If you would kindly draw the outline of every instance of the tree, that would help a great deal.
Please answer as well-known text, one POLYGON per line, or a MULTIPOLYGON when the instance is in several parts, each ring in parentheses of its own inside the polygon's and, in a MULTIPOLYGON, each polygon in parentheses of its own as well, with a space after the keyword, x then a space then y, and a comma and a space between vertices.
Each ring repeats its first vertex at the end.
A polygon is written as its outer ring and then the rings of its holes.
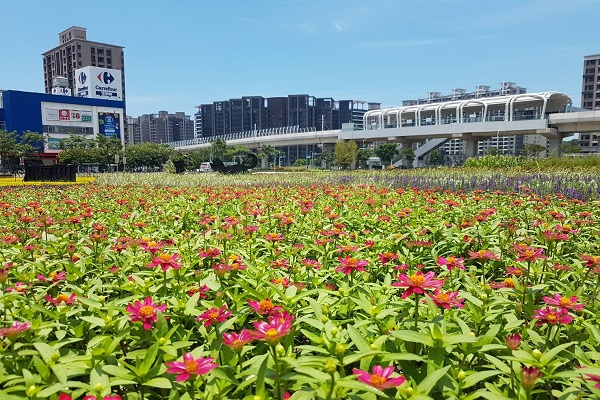
POLYGON ((539 157, 539 153, 540 153, 546 150, 546 147, 542 145, 538 144, 528 144, 524 146, 521 153, 527 157, 539 157))
POLYGON ((375 153, 381 160, 385 164, 386 162, 391 165, 391 161, 398 153, 398 149, 396 143, 385 143, 380 145, 375 149, 375 153))
POLYGON ((433 149, 429 154, 429 164, 432 165, 442 165, 444 162, 444 156, 440 150, 438 149, 433 149))
POLYGON ((499 152, 498 148, 494 147, 488 147, 486 150, 486 155, 498 155, 499 153, 499 152))
POLYGON ((313 165, 320 168, 320 167, 329 168, 334 161, 335 161, 335 157, 333 153, 330 151, 324 151, 314 157, 313 160, 313 165))
POLYGON ((357 144, 353 141, 344 142, 340 140, 335 144, 334 152, 336 163, 339 166, 343 169, 348 169, 356 160, 356 156, 358 148, 357 144))
POLYGON ((10 132, 4 130, 0 130, 0 170, 5 171, 3 170, 9 169, 9 161, 10 157, 15 157, 18 153, 17 140, 17 135, 16 131, 10 132))
POLYGON ((298 158, 292 165, 294 167, 299 167, 306 166, 306 160, 302 158, 298 158))
POLYGON ((563 142, 561 145, 561 153, 569 154, 574 153, 580 153, 581 151, 581 147, 577 139, 572 139, 574 140, 563 142))
POLYGON ((216 159, 217 158, 221 159, 225 156, 226 148, 227 150, 227 145, 225 141, 221 139, 217 139, 211 143, 211 151, 212 159, 216 159))
POLYGON ((125 154, 127 158, 127 164, 131 169, 142 168, 149 168, 156 169, 162 167, 170 157, 173 151, 168 145, 164 144, 151 143, 147 143, 135 144, 126 146, 125 150, 125 154))
POLYGON ((357 156, 356 158, 358 167, 361 168, 367 168, 367 163, 370 157, 371 157, 375 154, 373 150, 371 149, 359 149, 357 152, 357 156))
POLYGON ((271 163, 271 162, 276 160, 276 158, 281 152, 274 147, 269 145, 262 145, 259 150, 258 157, 261 159, 266 159, 267 161, 267 165, 268 167, 271 163))

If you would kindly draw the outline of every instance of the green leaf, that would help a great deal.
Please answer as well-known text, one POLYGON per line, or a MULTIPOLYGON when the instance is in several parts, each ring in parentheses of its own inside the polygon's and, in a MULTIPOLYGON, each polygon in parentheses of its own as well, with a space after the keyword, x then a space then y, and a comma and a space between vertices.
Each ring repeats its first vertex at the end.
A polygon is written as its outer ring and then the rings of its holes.
POLYGON ((91 324, 90 328, 93 328, 97 326, 102 327, 106 326, 105 325, 105 321, 101 318, 92 316, 80 316, 79 318, 82 320, 89 322, 91 324))
POLYGON ((346 366, 364 358, 369 357, 380 354, 386 354, 386 352, 382 351, 375 351, 371 350, 366 352, 354 353, 349 355, 343 358, 343 365, 346 366))
POLYGON ((370 351, 371 349, 370 345, 364 338, 362 333, 357 329, 353 326, 348 326, 347 330, 352 341, 355 344, 359 351, 370 351))
POLYGON ((428 394, 434 387, 438 381, 440 379, 446 374, 450 366, 448 366, 441 369, 435 371, 426 376, 417 387, 417 391, 422 394, 428 394))
POLYGON ((407 342, 415 343, 420 343, 430 347, 433 346, 434 342, 430 335, 425 334, 425 333, 406 330, 401 330, 397 331, 392 331, 391 335, 400 339, 407 342))
POLYGON ((136 378, 135 377, 130 371, 125 368, 121 366, 111 365, 104 365, 102 368, 104 372, 116 377, 128 380, 132 380, 136 378))
POLYGON ((502 372, 500 371, 488 370, 490 371, 482 371, 469 375, 463 380, 461 384, 461 388, 465 389, 470 387, 492 376, 498 375, 502 372))
POLYGON ((156 387, 158 388, 169 389, 173 388, 171 383, 167 378, 161 377, 157 377, 150 380, 141 384, 144 386, 156 387))
POLYGON ((359 381, 353 380, 349 380, 341 379, 336 382, 336 386, 352 389, 356 389, 356 390, 369 392, 377 395, 383 398, 390 398, 385 393, 371 386, 359 381))
POLYGON ((541 365, 543 366, 545 365, 553 359, 559 353, 569 347, 575 344, 575 342, 571 342, 569 343, 565 343, 553 348, 550 350, 546 352, 544 352, 540 360, 541 365))
POLYGON ((47 344, 38 342, 39 343, 33 343, 33 345, 40 355, 44 361, 45 363, 49 365, 53 363, 52 359, 54 354, 56 351, 54 348, 47 344))
POLYGON ((159 342, 155 342, 147 351, 143 361, 140 365, 138 369, 138 373, 140 377, 144 377, 148 372, 156 360, 157 355, 159 347, 159 342))
POLYGON ((476 342, 480 339, 479 338, 469 335, 449 335, 451 336, 446 336, 443 340, 444 345, 447 346, 453 345, 459 343, 472 343, 476 342))

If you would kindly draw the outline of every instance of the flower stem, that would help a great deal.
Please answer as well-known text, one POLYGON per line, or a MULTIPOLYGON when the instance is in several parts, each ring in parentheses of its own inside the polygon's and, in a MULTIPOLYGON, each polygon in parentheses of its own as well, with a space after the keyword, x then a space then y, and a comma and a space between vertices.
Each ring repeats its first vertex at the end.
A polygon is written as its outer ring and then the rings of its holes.
POLYGON ((279 374, 279 363, 277 353, 276 346, 271 346, 275 367, 275 371, 276 393, 276 399, 279 400, 283 400, 283 399, 279 374))

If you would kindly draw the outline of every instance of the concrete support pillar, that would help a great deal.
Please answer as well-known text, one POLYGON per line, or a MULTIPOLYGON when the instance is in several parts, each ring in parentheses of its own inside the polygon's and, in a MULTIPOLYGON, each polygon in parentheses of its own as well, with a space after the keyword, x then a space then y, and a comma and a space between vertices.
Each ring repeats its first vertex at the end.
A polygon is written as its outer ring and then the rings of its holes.
POLYGON ((467 158, 476 157, 478 152, 478 141, 475 137, 472 137, 468 138, 464 138, 466 145, 466 149, 465 154, 467 158))
POLYGON ((547 157, 550 156, 559 156, 561 155, 561 151, 562 137, 560 136, 558 137, 552 137, 548 138, 548 146, 547 157))
POLYGON ((265 158, 261 158, 261 168, 264 169, 268 169, 268 159, 266 156, 265 158))

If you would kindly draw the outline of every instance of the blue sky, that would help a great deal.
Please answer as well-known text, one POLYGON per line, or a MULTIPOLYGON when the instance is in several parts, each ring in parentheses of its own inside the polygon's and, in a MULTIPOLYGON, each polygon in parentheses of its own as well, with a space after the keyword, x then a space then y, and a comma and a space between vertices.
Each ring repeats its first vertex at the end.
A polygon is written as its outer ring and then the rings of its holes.
POLYGON ((163 110, 195 113, 195 105, 248 95, 277 96, 306 93, 315 96, 381 102, 384 107, 400 105, 402 100, 423 97, 430 91, 449 93, 454 88, 464 88, 471 92, 480 83, 497 88, 502 81, 515 82, 530 92, 554 90, 568 94, 576 107, 580 105, 583 56, 600 53, 600 43, 596 32, 600 0, 412 0, 304 0, 202 1, 198 0, 146 1, 122 0, 45 2, 30 0, 0 0, 0 15, 2 20, 0 54, 0 89, 44 91, 41 53, 58 45, 58 33, 73 25, 86 27, 88 40, 125 46, 127 113, 134 116, 163 110))

